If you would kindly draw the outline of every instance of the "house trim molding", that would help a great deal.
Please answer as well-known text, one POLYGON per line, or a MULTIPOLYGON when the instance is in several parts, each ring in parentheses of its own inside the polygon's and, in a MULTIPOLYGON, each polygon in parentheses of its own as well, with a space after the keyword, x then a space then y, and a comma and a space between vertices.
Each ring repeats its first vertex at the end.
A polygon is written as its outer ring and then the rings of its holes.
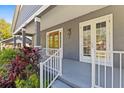
POLYGON ((16 34, 22 29, 20 28, 24 27, 30 22, 37 16, 49 7, 51 6, 49 5, 44 5, 36 12, 26 21, 16 30, 15 31, 13 34, 16 34))
POLYGON ((35 20, 33 21, 37 22, 41 22, 41 21, 39 17, 35 17, 35 20))

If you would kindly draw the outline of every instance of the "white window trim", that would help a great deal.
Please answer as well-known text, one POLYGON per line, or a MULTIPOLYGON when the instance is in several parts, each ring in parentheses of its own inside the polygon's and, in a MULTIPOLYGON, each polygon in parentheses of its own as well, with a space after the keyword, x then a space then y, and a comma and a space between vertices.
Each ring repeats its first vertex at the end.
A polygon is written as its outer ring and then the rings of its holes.
POLYGON ((49 5, 42 5, 44 6, 40 6, 42 7, 38 10, 27 20, 15 31, 14 32, 13 34, 17 34, 21 29, 22 28, 24 27, 30 22, 37 16, 49 7, 51 6, 49 5))

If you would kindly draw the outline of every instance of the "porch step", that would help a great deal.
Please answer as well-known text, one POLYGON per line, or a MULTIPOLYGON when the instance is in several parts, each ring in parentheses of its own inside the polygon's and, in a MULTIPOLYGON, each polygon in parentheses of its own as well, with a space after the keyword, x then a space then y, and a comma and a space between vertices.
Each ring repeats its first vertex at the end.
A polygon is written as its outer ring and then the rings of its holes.
POLYGON ((59 77, 58 79, 65 83, 73 88, 90 88, 89 84, 85 83, 85 80, 83 83, 77 82, 79 80, 76 80, 68 78, 61 76, 63 77, 59 77))
POLYGON ((78 85, 77 83, 71 80, 69 80, 66 78, 62 77, 58 77, 56 81, 52 84, 51 88, 88 88, 87 84, 78 85))
POLYGON ((51 88, 73 88, 62 81, 58 79, 52 84, 51 88))
POLYGON ((58 77, 58 79, 65 83, 72 88, 79 88, 81 87, 73 83, 69 80, 66 79, 62 77, 58 77))

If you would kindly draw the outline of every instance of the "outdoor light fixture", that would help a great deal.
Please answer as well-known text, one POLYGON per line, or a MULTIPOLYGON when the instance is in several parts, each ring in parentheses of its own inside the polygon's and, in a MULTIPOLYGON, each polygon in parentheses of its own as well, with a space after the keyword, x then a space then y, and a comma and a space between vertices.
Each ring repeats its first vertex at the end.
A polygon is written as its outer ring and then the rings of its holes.
POLYGON ((69 28, 67 31, 68 38, 70 38, 71 34, 71 30, 73 29, 69 28))

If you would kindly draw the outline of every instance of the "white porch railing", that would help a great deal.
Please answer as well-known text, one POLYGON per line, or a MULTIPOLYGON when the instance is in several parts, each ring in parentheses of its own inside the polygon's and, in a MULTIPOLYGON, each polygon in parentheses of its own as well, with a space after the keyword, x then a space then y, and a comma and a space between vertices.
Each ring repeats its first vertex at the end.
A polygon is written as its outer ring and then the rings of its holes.
MULTIPOLYGON (((124 51, 108 51, 110 52, 105 52, 105 56, 103 61, 103 58, 97 55, 97 58, 96 55, 93 55, 96 57, 92 57, 94 58, 93 61, 96 61, 92 63, 92 87, 99 87, 106 88, 106 87, 110 88, 117 87, 121 88, 124 87, 124 82, 122 82, 124 79, 123 80, 124 76, 124 71, 123 73, 124 65, 123 67, 124 63, 124 51)), ((101 50, 100 52, 102 52, 101 50)))
POLYGON ((48 56, 46 60, 40 63, 40 87, 43 88, 49 88, 57 78, 57 77, 62 75, 62 63, 61 50, 59 49, 45 49, 46 55, 48 56))

